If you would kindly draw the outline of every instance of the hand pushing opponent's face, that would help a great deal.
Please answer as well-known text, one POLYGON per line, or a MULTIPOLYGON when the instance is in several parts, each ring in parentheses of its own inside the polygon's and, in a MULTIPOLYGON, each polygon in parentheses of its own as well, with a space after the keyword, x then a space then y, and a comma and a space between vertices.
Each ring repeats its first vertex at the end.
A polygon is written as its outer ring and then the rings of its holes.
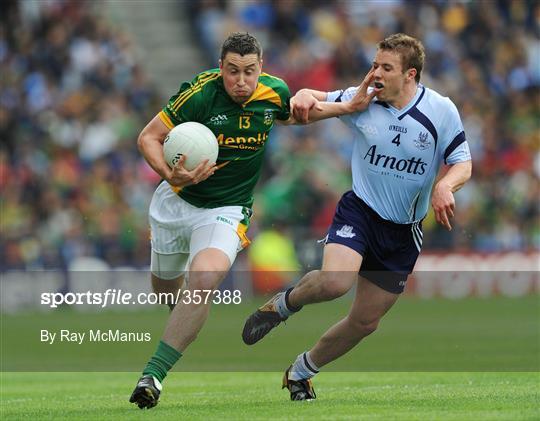
POLYGON ((225 56, 219 63, 225 89, 228 94, 235 102, 240 103, 246 102, 250 98, 257 86, 259 77, 262 70, 262 60, 259 60, 257 54, 247 54, 243 56, 236 53, 229 52, 225 56))

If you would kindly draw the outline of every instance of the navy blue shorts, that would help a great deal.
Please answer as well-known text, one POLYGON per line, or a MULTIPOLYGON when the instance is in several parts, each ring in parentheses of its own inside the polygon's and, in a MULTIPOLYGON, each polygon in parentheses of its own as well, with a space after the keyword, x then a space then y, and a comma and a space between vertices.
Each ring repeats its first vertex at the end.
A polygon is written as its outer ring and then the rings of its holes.
POLYGON ((344 245, 356 251, 363 256, 362 264, 359 274, 386 291, 398 294, 403 292, 408 276, 412 271, 420 252, 423 234, 421 228, 421 222, 410 224, 397 224, 382 218, 352 191, 348 191, 344 194, 339 202, 326 240, 327 244, 335 243, 344 245))

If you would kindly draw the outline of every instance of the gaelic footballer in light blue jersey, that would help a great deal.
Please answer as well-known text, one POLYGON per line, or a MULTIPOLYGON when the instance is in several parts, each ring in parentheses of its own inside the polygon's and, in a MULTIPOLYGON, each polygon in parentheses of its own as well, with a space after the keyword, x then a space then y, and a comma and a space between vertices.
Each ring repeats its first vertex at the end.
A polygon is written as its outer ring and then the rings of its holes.
MULTIPOLYGON (((471 157, 459 113, 450 99, 442 96, 436 92, 419 84, 415 95, 405 107, 398 109, 387 103, 374 98, 365 111, 341 116, 341 120, 354 130, 355 138, 351 163, 353 183, 353 191, 384 219, 400 224, 418 222, 426 216, 433 185, 441 165, 469 161, 471 157)), ((330 102, 349 101, 357 94, 358 88, 350 88, 344 91, 329 92, 326 100, 330 102)))
POLYGON ((290 390, 292 400, 311 400, 316 396, 310 379, 325 365, 346 353, 377 328, 380 320, 394 304, 405 287, 408 275, 412 272, 421 249, 423 237, 421 222, 426 215, 431 201, 437 222, 450 229, 455 206, 454 193, 470 178, 472 165, 469 149, 457 109, 451 101, 419 83, 425 57, 424 49, 420 41, 404 34, 395 34, 380 42, 370 70, 359 87, 329 93, 302 88, 289 102, 295 120, 307 123, 330 117, 340 117, 352 130, 355 136, 352 160, 353 190, 345 193, 340 200, 327 236, 321 270, 308 273, 292 288, 277 295, 248 318, 243 331, 244 343, 251 344, 257 342, 273 328, 308 304, 332 300, 348 292, 353 285, 357 285, 354 301, 348 315, 326 331, 313 348, 301 354, 285 373, 283 384, 290 390), (443 164, 448 164, 448 170, 435 184, 435 180, 443 164))

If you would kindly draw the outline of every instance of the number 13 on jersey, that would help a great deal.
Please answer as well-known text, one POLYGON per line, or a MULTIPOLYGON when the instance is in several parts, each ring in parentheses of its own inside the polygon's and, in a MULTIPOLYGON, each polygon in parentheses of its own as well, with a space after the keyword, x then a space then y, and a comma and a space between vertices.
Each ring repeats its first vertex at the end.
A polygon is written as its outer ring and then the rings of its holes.
POLYGON ((239 116, 239 128, 242 129, 246 129, 250 128, 250 116, 246 116, 243 115, 239 116))

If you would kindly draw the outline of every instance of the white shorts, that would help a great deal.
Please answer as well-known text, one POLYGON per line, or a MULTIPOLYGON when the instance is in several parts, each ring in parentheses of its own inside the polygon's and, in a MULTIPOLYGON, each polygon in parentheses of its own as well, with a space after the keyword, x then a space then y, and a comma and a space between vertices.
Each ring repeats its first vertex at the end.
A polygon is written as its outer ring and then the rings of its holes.
POLYGON ((164 267, 155 263, 160 262, 180 262, 183 266, 187 266, 198 252, 206 248, 216 248, 222 250, 233 264, 237 253, 249 244, 246 234, 250 213, 249 209, 238 206, 228 206, 210 209, 195 207, 178 196, 171 188, 167 182, 162 182, 155 191, 149 208, 149 219, 151 231, 152 259, 152 273, 159 277, 159 272, 163 271, 170 272, 169 276, 164 275, 161 279, 172 279, 172 272, 185 272, 186 267, 178 268, 164 267), (169 255, 183 255, 190 258, 173 257, 169 255))

